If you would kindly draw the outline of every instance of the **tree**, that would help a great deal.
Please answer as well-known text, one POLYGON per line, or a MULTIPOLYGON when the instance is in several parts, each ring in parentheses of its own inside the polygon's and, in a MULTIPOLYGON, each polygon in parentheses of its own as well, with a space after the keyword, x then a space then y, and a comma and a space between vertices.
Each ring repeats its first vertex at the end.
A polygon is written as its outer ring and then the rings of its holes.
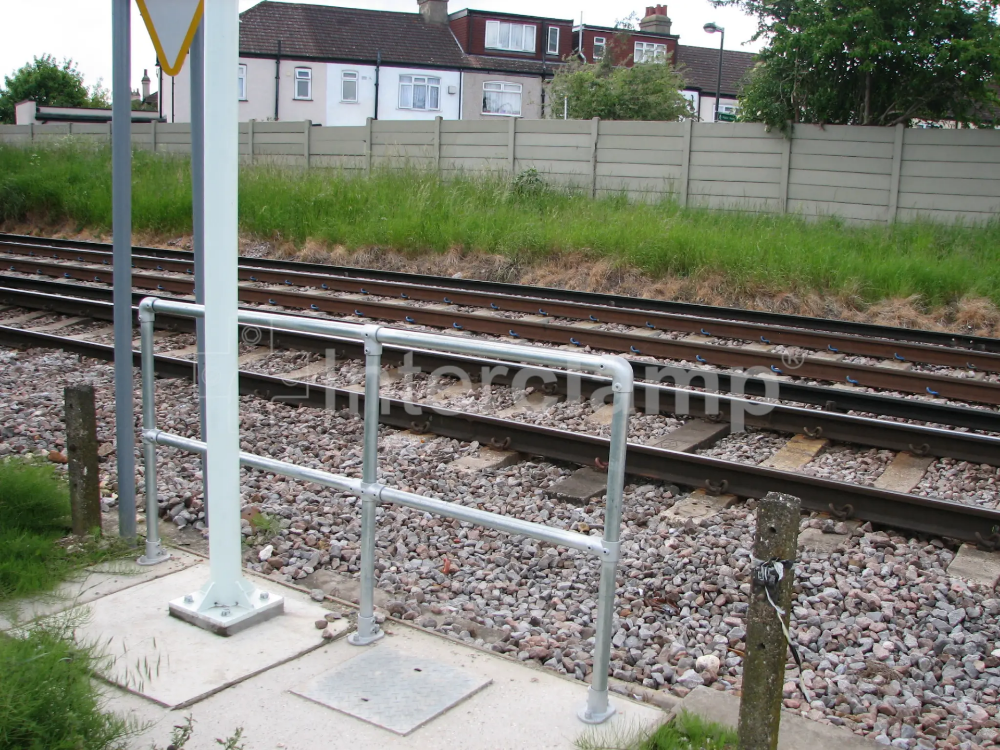
POLYGON ((53 56, 45 54, 19 69, 11 76, 5 76, 4 87, 0 89, 0 123, 15 123, 15 107, 19 102, 30 99, 41 105, 79 107, 110 107, 108 93, 100 80, 89 91, 83 82, 83 76, 72 60, 66 59, 60 65, 53 56))
POLYGON ((689 103, 679 92, 684 86, 684 80, 671 63, 670 58, 640 63, 627 68, 623 63, 631 61, 631 55, 623 54, 628 45, 628 32, 634 21, 630 18, 616 24, 620 30, 609 45, 602 60, 592 63, 575 60, 562 67, 548 84, 549 117, 556 118, 563 116, 564 102, 570 119, 590 119, 596 117, 611 120, 675 120, 691 115, 689 103))
POLYGON ((715 5, 740 7, 759 19, 755 37, 769 40, 740 95, 741 120, 760 121, 785 130, 789 122, 892 126, 918 119, 930 120, 953 119, 965 124, 987 124, 1000 104, 996 88, 1000 70, 1000 31, 992 15, 998 0, 716 0, 715 5))

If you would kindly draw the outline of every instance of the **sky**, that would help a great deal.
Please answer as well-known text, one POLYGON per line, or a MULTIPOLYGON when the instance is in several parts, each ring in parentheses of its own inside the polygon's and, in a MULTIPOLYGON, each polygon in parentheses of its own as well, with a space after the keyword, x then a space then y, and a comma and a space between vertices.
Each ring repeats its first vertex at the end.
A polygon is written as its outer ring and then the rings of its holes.
MULTIPOLYGON (((27 2, 4 3, 4 31, 0 45, 0 77, 10 74, 37 56, 48 53, 60 60, 71 57, 84 75, 84 83, 89 86, 103 78, 103 85, 110 90, 112 77, 111 0, 31 0, 27 2)), ((703 32, 703 25, 711 20, 726 28, 725 48, 756 52, 760 44, 747 44, 756 29, 753 19, 734 8, 715 9, 709 0, 684 0, 673 6, 667 0, 668 13, 673 23, 673 32, 680 35, 682 44, 717 48, 720 37, 703 32)), ((467 7, 579 20, 582 12, 584 23, 609 26, 634 11, 641 17, 647 5, 659 4, 664 0, 635 0, 630 4, 609 3, 603 0, 451 0, 449 10, 456 11, 467 7)), ((134 1, 132 7, 132 88, 139 88, 144 69, 148 69, 155 92, 155 53, 134 1)), ((416 0, 311 0, 318 4, 350 6, 361 8, 410 12, 416 11, 416 0)), ((241 12, 253 6, 259 0, 238 0, 241 12)))

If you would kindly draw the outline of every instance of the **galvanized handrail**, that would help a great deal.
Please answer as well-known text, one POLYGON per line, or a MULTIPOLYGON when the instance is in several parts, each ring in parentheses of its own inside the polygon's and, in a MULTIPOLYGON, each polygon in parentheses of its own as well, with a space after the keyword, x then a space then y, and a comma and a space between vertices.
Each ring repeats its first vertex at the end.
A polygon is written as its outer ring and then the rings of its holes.
MULTIPOLYGON (((577 715, 587 723, 601 723, 616 712, 608 699, 608 677, 620 534, 628 424, 633 388, 633 369, 623 357, 556 350, 362 324, 240 310, 238 323, 266 328, 342 336, 364 342, 366 365, 362 476, 360 480, 241 452, 239 457, 242 465, 334 488, 362 498, 361 583, 357 631, 347 639, 355 645, 367 645, 383 637, 374 617, 374 582, 376 508, 379 502, 388 502, 586 552, 601 560, 598 613, 595 632, 593 677, 586 704, 577 715), (580 370, 611 376, 613 402, 604 531, 601 538, 538 524, 403 491, 377 482, 377 473, 381 362, 382 344, 491 357, 498 359, 580 370)), ((139 305, 142 362, 143 432, 146 466, 147 514, 147 556, 162 554, 156 523, 157 515, 155 445, 165 445, 205 455, 206 443, 164 432, 156 428, 153 371, 153 323, 157 312, 195 318, 204 317, 204 306, 146 297, 139 305)))

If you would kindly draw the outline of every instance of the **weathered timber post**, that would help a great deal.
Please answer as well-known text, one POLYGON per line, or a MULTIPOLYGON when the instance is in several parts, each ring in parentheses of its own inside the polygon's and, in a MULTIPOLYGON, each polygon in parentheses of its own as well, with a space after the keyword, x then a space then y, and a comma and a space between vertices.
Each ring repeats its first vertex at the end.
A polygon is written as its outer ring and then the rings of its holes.
POLYGON ((780 618, 768 597, 768 588, 774 604, 788 615, 792 599, 794 578, 793 565, 796 555, 801 503, 798 498, 778 493, 770 493, 759 503, 753 552, 755 563, 765 569, 774 561, 793 561, 781 564, 783 575, 769 586, 757 575, 753 576, 747 620, 747 636, 738 731, 740 750, 776 750, 778 742, 782 693, 788 646, 780 618))
POLYGON ((72 529, 73 534, 82 536, 101 529, 101 506, 100 502, 98 452, 94 390, 93 386, 68 386, 64 391, 69 481, 72 529))

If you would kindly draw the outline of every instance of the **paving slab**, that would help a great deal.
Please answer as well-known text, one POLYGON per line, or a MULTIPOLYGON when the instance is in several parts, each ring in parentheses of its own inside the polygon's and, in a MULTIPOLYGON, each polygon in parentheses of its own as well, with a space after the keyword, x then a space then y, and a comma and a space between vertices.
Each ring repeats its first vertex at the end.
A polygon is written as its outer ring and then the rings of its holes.
POLYGON ((177 550, 170 550, 171 560, 152 566, 138 566, 132 558, 103 563, 88 569, 79 576, 61 584, 52 594, 23 601, 14 614, 6 610, 0 616, 0 630, 8 629, 13 624, 8 616, 22 623, 39 617, 63 612, 77 606, 88 604, 103 597, 177 572, 203 562, 203 558, 177 550))
POLYGON ((727 422, 714 422, 698 419, 691 419, 682 426, 650 444, 655 447, 681 452, 690 452, 713 444, 730 433, 731 425, 727 422))
MULTIPOLYGON (((392 621, 386 621, 387 637, 370 647, 356 648, 342 639, 211 696, 188 709, 195 723, 195 733, 186 750, 218 750, 214 738, 227 736, 241 726, 248 748, 282 748, 286 750, 501 750, 570 750, 587 728, 576 716, 586 700, 587 684, 573 680, 392 621), (322 675, 380 649, 459 670, 477 679, 491 683, 405 736, 294 694, 322 675)), ((151 742, 167 745, 171 727, 179 721, 178 712, 163 709, 137 697, 114 690, 110 707, 120 712, 129 711, 139 719, 154 725, 134 741, 136 747, 148 747, 151 742)), ((618 711, 606 726, 622 729, 655 726, 667 717, 663 710, 612 694, 611 701, 618 711)))
POLYGON ((522 459, 521 454, 515 451, 506 451, 483 447, 481 447, 476 455, 467 455, 452 462, 451 466, 458 469, 475 471, 494 470, 514 465, 522 459))
POLYGON ((839 547, 841 547, 850 539, 849 535, 830 533, 824 533, 821 529, 809 528, 800 533, 798 539, 798 546, 805 550, 825 554, 831 553, 839 547))
POLYGON ((733 494, 709 495, 704 489, 697 489, 686 497, 679 500, 667 511, 667 516, 679 519, 697 519, 715 515, 737 503, 739 499, 733 494))
POLYGON ((607 474, 588 467, 579 469, 569 476, 562 479, 550 486, 547 493, 572 504, 584 505, 590 500, 606 493, 608 479, 607 474))
POLYGON ((810 438, 804 435, 795 435, 779 450, 760 465, 766 468, 771 468, 783 471, 796 471, 812 461, 819 452, 829 444, 828 440, 810 438))
MULTIPOLYGON (((111 682, 167 707, 177 708, 191 705, 214 693, 319 647, 325 643, 314 622, 323 618, 327 610, 311 600, 308 595, 282 588, 285 604, 284 614, 228 637, 221 637, 168 615, 168 601, 200 587, 209 579, 209 566, 206 560, 195 565, 96 599, 87 606, 86 619, 76 631, 79 638, 100 643, 110 660, 101 670, 102 676, 111 682)), ((350 627, 347 619, 329 624, 329 628, 340 635, 350 627)))
POLYGON ((969 544, 963 544, 949 565, 947 571, 949 575, 962 578, 970 582, 986 586, 994 589, 1000 581, 1000 553, 983 551, 969 544))
POLYGON ((908 452, 899 452, 874 483, 874 487, 898 492, 909 493, 918 485, 927 469, 935 459, 931 457, 924 457, 916 456, 908 452))
MULTIPOLYGON (((845 728, 815 722, 793 713, 782 710, 777 750, 872 750, 881 747, 872 740, 866 739, 845 728)), ((692 690, 670 714, 674 715, 684 710, 714 722, 736 729, 738 725, 740 700, 736 695, 701 686, 692 690)))

